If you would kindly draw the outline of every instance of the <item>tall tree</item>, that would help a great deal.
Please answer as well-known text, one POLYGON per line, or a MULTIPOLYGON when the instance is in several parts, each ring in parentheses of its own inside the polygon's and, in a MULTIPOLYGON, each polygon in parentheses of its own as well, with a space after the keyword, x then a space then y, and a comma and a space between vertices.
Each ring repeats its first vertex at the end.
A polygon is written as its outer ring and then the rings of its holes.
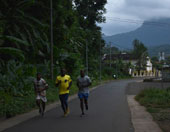
MULTIPOLYGON (((100 48, 100 43, 102 49, 104 45, 104 41, 102 40, 101 29, 96 23, 100 23, 105 21, 105 17, 102 15, 106 12, 105 5, 107 2, 107 0, 74 0, 75 7, 74 5, 74 7, 79 17, 78 16, 79 23, 81 27, 85 32, 85 37, 86 41, 84 43, 84 48, 87 43, 88 47, 88 53, 90 60, 89 65, 91 68, 91 70, 96 68, 98 66, 97 63, 99 58, 100 48), (90 65, 93 64, 95 65, 90 65)), ((85 51, 84 53, 84 61, 85 59, 85 51)))
MULTIPOLYGON (((106 11, 104 7, 107 1, 105 0, 89 0, 85 1, 73 0, 63 0, 61 1, 57 0, 53 0, 53 9, 54 13, 53 17, 54 41, 54 66, 59 65, 57 66, 69 65, 70 72, 74 69, 76 69, 74 65, 70 65, 70 63, 75 64, 80 63, 85 65, 85 45, 88 44, 88 49, 90 61, 90 65, 97 68, 97 59, 99 58, 100 44, 101 42, 101 47, 105 46, 101 36, 101 28, 95 23, 100 23, 106 21, 102 14, 106 11)), ((44 63, 44 61, 49 61, 50 57, 50 1, 44 0, 39 1, 37 0, 7 0, 1 1, 0 8, 0 33, 3 35, 0 35, 0 49, 1 59, 5 60, 7 59, 16 59, 20 58, 23 60, 25 57, 25 62, 30 63, 44 63)))
MULTIPOLYGON (((2 35, 0 37, 1 40, 3 40, 1 43, 1 52, 2 50, 7 51, 3 53, 7 53, 9 50, 8 54, 14 53, 15 50, 20 51, 18 50, 22 51, 28 60, 30 57, 30 61, 32 61, 36 59, 37 58, 43 57, 44 59, 45 55, 49 53, 47 49, 49 48, 48 37, 46 33, 45 33, 48 28, 48 24, 45 24, 46 18, 45 19, 46 12, 42 10, 45 8, 42 5, 42 1, 40 4, 39 2, 35 3, 34 0, 21 1, 19 0, 11 1, 13 0, 7 0, 5 1, 1 1, 0 8, 0 23, 4 23, 1 26, 2 31, 2 35)), ((9 56, 7 56, 3 54, 4 59, 9 56)))
POLYGON ((105 21, 105 17, 103 17, 103 14, 106 12, 105 5, 107 2, 107 0, 74 0, 75 6, 76 9, 78 13, 81 17, 80 16, 81 26, 85 28, 90 27, 92 28, 96 26, 96 22, 100 23, 105 21))
POLYGON ((143 43, 136 39, 133 41, 133 47, 134 47, 133 51, 133 55, 137 58, 135 59, 138 59, 137 66, 136 68, 139 70, 144 69, 146 66, 146 59, 147 61, 146 57, 148 56, 147 49, 143 43))

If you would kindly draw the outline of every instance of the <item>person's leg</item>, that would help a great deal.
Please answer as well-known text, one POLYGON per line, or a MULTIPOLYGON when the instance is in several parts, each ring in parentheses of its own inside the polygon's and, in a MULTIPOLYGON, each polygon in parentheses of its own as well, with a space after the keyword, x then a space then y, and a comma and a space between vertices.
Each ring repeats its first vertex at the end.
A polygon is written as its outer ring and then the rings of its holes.
POLYGON ((80 100, 80 106, 82 114, 83 116, 84 114, 84 110, 83 97, 83 93, 78 93, 78 96, 80 100))
POLYGON ((86 114, 84 112, 84 108, 83 99, 84 98, 80 99, 80 106, 82 113, 82 115, 86 114))
POLYGON ((85 103, 86 110, 88 110, 88 99, 84 99, 84 103, 85 103))
POLYGON ((38 99, 37 98, 36 103, 39 109, 39 113, 41 113, 40 101, 42 100, 38 99))
POLYGON ((64 104, 66 109, 68 109, 68 98, 69 94, 64 94, 64 104))
POLYGON ((61 106, 63 110, 64 114, 66 112, 66 108, 65 108, 63 95, 59 95, 60 103, 61 101, 61 106))
POLYGON ((87 111, 88 109, 88 98, 89 94, 87 93, 85 94, 84 95, 84 101, 86 109, 87 111))
POLYGON ((44 115, 45 107, 45 103, 46 102, 42 101, 42 109, 43 107, 42 115, 44 115))
POLYGON ((45 108, 45 103, 47 102, 47 98, 44 96, 39 96, 40 100, 39 103, 40 101, 40 107, 41 111, 40 109, 40 113, 43 117, 44 114, 45 108))
POLYGON ((66 114, 69 114, 70 110, 69 112, 68 101, 69 94, 65 94, 64 97, 64 103, 66 110, 66 114))

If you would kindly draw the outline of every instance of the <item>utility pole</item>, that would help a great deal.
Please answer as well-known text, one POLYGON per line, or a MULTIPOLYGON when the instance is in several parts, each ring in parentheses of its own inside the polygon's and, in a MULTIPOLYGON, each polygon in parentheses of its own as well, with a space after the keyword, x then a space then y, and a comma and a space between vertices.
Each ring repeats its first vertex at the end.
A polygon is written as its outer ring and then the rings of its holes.
MULTIPOLYGON (((86 40, 86 73, 88 76, 88 37, 86 36, 87 37, 86 40)), ((87 5, 87 18, 85 19, 88 19, 89 15, 89 7, 87 5)), ((87 31, 88 31, 88 30, 87 29, 87 31)))
POLYGON ((53 0, 50 0, 50 12, 51 20, 50 18, 51 25, 50 23, 51 37, 51 43, 50 47, 51 59, 51 66, 50 70, 51 74, 51 78, 53 81, 53 0))
POLYGON ((86 40, 86 73, 88 76, 88 45, 86 40))
POLYGON ((101 65, 102 61, 101 50, 101 39, 100 42, 100 83, 101 81, 101 67, 102 69, 101 65))
POLYGON ((163 65, 162 63, 161 72, 161 78, 162 78, 161 82, 162 90, 164 88, 163 81, 163 65))
POLYGON ((110 43, 110 69, 111 67, 111 41, 110 43))

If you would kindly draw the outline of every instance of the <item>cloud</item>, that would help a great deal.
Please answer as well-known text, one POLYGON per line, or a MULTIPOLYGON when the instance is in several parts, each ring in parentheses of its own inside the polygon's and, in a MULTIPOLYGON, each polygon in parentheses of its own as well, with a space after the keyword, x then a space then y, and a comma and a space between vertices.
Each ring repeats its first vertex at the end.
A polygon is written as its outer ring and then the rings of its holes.
POLYGON ((112 35, 121 33, 126 32, 132 31, 133 30, 141 26, 141 24, 129 23, 128 24, 122 21, 123 22, 119 21, 115 21, 117 20, 112 21, 112 20, 110 21, 109 21, 105 24, 100 24, 101 28, 102 26, 102 31, 103 31, 105 35, 112 35))
POLYGON ((108 0, 108 4, 106 5, 107 13, 105 14, 106 18, 106 23, 104 24, 100 24, 101 27, 102 25, 103 32, 108 35, 117 34, 117 33, 126 32, 133 30, 140 26, 144 20, 147 20, 155 18, 168 17, 170 18, 170 0, 108 0), (134 22, 137 21, 137 23, 134 22))
POLYGON ((120 11, 121 12, 128 15, 129 14, 130 14, 139 18, 142 19, 146 20, 147 19, 151 19, 157 17, 157 18, 164 17, 170 17, 170 1, 168 0, 125 0, 125 3, 123 8, 120 8, 116 10, 118 11, 117 14, 120 11))
POLYGON ((169 7, 169 5, 167 7, 167 3, 168 5, 170 3, 170 1, 168 0, 125 0, 126 6, 128 6, 132 7, 130 6, 139 7, 150 8, 148 9, 153 8, 165 8, 169 7))

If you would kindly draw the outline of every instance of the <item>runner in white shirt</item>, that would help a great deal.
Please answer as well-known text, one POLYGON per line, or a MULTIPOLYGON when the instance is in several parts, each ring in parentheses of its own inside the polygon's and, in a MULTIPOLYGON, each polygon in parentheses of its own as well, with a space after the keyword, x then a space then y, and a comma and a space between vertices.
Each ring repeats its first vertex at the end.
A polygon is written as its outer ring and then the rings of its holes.
POLYGON ((45 109, 45 104, 47 101, 46 94, 46 90, 48 87, 48 85, 44 79, 42 78, 40 73, 37 73, 37 77, 34 81, 34 88, 36 96, 36 103, 39 108, 39 112, 43 117, 45 109))
POLYGON ((89 90, 88 86, 92 85, 91 84, 91 81, 89 77, 86 75, 85 76, 84 70, 81 70, 80 73, 80 75, 77 80, 77 86, 79 89, 78 96, 80 100, 80 107, 82 112, 81 116, 85 115, 84 110, 84 103, 85 105, 86 110, 88 110, 88 102, 89 90))

